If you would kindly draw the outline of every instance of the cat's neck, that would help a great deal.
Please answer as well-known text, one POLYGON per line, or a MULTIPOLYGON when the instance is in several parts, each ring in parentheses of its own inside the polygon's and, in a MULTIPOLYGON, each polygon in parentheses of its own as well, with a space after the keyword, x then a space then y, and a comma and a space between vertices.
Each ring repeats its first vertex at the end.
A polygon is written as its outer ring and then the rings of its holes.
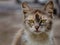
POLYGON ((26 42, 26 45, 50 45, 50 41, 47 34, 45 33, 37 35, 30 32, 26 30, 24 30, 24 34, 23 37, 26 42))
POLYGON ((45 33, 38 34, 34 34, 28 31, 25 31, 26 35, 30 40, 37 41, 47 41, 48 39, 48 35, 45 33))

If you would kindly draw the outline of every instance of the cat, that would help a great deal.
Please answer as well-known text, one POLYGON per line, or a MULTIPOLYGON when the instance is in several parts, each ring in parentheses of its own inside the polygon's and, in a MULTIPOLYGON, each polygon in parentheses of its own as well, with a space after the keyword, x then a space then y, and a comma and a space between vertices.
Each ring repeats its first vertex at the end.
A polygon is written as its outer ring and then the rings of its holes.
POLYGON ((21 29, 18 31, 17 32, 12 43, 12 45, 53 45, 53 32, 52 28, 53 20, 53 12, 54 6, 53 1, 50 1, 44 6, 43 10, 37 9, 32 8, 25 2, 22 3, 22 7, 24 16, 24 22, 23 26, 24 26, 22 30, 21 29))

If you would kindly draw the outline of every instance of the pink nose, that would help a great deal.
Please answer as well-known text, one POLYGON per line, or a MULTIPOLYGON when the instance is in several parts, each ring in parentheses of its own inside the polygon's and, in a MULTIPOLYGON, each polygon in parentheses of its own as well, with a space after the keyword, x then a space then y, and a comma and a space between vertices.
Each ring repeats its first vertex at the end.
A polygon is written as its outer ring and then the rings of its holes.
POLYGON ((39 27, 40 26, 35 26, 36 31, 38 31, 39 27))

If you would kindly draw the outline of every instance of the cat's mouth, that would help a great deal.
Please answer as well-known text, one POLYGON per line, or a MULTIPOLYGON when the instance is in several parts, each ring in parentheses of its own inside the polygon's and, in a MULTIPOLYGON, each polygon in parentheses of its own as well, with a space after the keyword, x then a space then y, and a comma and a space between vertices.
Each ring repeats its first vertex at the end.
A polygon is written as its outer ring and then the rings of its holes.
POLYGON ((42 32, 38 30, 38 29, 36 30, 34 31, 36 32, 42 32))

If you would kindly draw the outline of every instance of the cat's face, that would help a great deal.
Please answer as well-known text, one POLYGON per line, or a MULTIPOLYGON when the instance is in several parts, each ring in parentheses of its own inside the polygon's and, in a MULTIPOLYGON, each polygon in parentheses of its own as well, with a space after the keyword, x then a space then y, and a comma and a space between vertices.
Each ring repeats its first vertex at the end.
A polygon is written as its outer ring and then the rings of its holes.
POLYGON ((49 32, 51 28, 52 24, 52 20, 53 16, 52 18, 53 12, 53 2, 51 0, 46 6, 44 9, 44 11, 40 11, 39 9, 32 9, 26 4, 28 3, 23 2, 25 3, 22 3, 23 10, 24 16, 24 21, 26 29, 30 32, 39 34, 40 33, 45 32, 49 32))

